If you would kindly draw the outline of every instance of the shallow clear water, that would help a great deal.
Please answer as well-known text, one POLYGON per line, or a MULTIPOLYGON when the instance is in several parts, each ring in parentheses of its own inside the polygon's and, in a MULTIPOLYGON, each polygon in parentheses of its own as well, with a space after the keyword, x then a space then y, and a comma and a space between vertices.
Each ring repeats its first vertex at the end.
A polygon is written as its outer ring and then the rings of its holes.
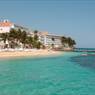
POLYGON ((95 95, 95 56, 81 56, 81 54, 79 53, 66 53, 60 56, 53 57, 37 58, 28 58, 10 59, 3 60, 2 58, 0 61, 0 95, 95 95))

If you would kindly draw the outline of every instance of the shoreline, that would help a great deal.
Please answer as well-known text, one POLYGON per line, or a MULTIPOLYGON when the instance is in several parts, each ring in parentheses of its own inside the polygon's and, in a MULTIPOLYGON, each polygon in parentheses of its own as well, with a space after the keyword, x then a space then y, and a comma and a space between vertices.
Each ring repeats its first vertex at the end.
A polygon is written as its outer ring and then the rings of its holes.
POLYGON ((3 58, 13 58, 26 57, 38 57, 51 56, 55 56, 63 54, 64 53, 59 51, 45 50, 32 50, 30 51, 0 51, 0 59, 3 58))

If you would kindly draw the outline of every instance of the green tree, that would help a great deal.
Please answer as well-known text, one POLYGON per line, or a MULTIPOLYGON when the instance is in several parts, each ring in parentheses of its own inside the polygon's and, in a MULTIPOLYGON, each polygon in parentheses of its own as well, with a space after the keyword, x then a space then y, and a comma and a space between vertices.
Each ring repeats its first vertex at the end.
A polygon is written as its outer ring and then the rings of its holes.
POLYGON ((38 30, 35 30, 34 33, 34 40, 37 41, 39 40, 38 34, 38 30))
POLYGON ((74 40, 70 37, 67 38, 67 39, 69 47, 73 47, 76 43, 75 40, 74 40))
POLYGON ((1 40, 4 41, 5 44, 6 42, 9 38, 9 33, 1 33, 0 36, 1 40))
POLYGON ((28 44, 29 48, 32 48, 33 46, 33 37, 27 36, 26 39, 26 44, 28 44))
POLYGON ((23 31, 21 34, 21 42, 24 46, 25 49, 25 47, 27 35, 26 31, 23 31))
POLYGON ((33 42, 33 46, 34 48, 38 48, 39 46, 39 42, 38 31, 36 29, 34 32, 33 42))
POLYGON ((38 32, 38 30, 34 30, 34 34, 37 34, 38 32))
POLYGON ((11 29, 9 33, 9 37, 12 39, 16 39, 17 37, 17 31, 15 29, 11 29))
POLYGON ((34 35, 34 41, 36 41, 36 43, 39 39, 38 35, 34 35))
POLYGON ((21 29, 18 29, 17 32, 17 38, 19 42, 21 41, 22 33, 21 29))
POLYGON ((9 33, 1 33, 0 36, 1 39, 0 40, 4 42, 4 48, 7 48, 8 47, 8 43, 5 42, 8 42, 9 38, 9 33))
POLYGON ((67 38, 64 36, 61 37, 61 42, 64 47, 67 42, 67 38))
POLYGON ((36 48, 39 49, 41 48, 42 44, 39 40, 37 43, 37 44, 36 48))

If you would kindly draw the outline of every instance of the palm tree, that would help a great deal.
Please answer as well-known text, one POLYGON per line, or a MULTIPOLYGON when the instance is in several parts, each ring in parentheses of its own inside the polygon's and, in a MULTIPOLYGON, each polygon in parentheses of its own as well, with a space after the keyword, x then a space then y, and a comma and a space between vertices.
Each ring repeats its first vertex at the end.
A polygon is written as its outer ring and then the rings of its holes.
POLYGON ((11 29, 9 33, 9 37, 15 39, 17 38, 17 31, 15 29, 11 29))
POLYGON ((5 44, 6 42, 7 41, 9 36, 8 33, 2 33, 1 32, 0 37, 4 42, 5 44))
POLYGON ((73 47, 76 43, 75 40, 74 40, 70 37, 67 38, 67 39, 69 47, 73 47))
POLYGON ((39 41, 38 40, 36 48, 39 49, 41 48, 42 43, 39 41))
POLYGON ((38 35, 38 31, 36 29, 34 32, 34 40, 37 42, 39 39, 38 35))
POLYGON ((33 37, 27 36, 26 39, 26 44, 28 44, 29 48, 32 48, 33 44, 33 37))
POLYGON ((34 41, 36 41, 36 43, 39 39, 38 35, 34 35, 34 41))
POLYGON ((74 40, 72 40, 72 44, 75 45, 76 45, 76 41, 74 40))
POLYGON ((33 47, 36 48, 38 47, 39 42, 38 31, 36 29, 34 32, 33 43, 33 47))
POLYGON ((21 42, 24 46, 25 49, 25 47, 27 35, 26 31, 23 31, 21 34, 21 42))
POLYGON ((38 30, 34 30, 34 34, 37 34, 38 32, 38 30))
POLYGON ((20 41, 21 41, 22 32, 21 29, 18 29, 17 32, 17 40, 20 41))
POLYGON ((61 42, 64 47, 67 42, 67 38, 64 36, 61 37, 61 42))
POLYGON ((8 47, 8 43, 7 43, 9 39, 9 33, 1 33, 0 36, 2 42, 3 40, 4 44, 4 48, 7 48, 8 47))

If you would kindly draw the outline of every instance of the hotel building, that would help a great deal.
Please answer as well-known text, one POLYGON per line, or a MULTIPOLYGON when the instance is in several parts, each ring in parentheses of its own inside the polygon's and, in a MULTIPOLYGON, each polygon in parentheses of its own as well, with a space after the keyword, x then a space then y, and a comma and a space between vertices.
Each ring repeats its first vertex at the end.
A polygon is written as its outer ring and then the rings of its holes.
POLYGON ((61 40, 61 36, 50 34, 47 33, 49 32, 39 32, 39 41, 47 47, 51 47, 52 46, 56 48, 58 48, 62 46, 61 40))
POLYGON ((15 30, 21 29, 21 31, 31 32, 32 31, 28 28, 18 25, 13 23, 8 20, 3 20, 5 21, 1 21, 0 24, 0 33, 3 33, 10 32, 11 29, 17 29, 15 30))

